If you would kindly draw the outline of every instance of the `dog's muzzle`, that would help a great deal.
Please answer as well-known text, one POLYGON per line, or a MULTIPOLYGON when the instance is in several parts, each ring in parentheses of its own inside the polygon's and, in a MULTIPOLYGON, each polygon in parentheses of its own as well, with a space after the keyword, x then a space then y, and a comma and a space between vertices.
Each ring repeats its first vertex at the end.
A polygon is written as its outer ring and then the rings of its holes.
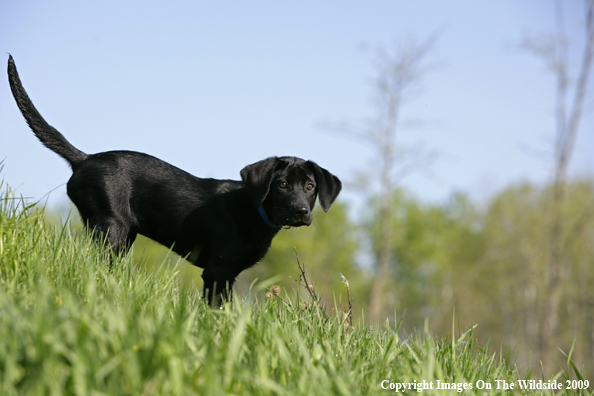
POLYGON ((311 212, 308 208, 304 207, 300 207, 293 210, 292 215, 290 219, 291 226, 296 227, 306 225, 304 226, 309 226, 312 221, 312 217, 311 212))

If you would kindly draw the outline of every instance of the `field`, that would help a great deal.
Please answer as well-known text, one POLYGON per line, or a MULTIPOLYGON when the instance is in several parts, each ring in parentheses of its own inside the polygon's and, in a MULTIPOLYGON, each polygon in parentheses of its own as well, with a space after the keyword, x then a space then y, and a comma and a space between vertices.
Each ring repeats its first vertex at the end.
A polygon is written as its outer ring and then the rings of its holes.
POLYGON ((0 207, 0 395, 375 395, 401 392, 445 395, 450 394, 516 394, 545 395, 553 392, 536 388, 555 384, 563 387, 554 394, 593 394, 588 390, 578 391, 586 384, 569 359, 565 370, 546 378, 532 377, 530 373, 518 373, 513 362, 513 348, 477 344, 472 329, 458 329, 453 318, 452 337, 436 339, 427 327, 403 338, 396 329, 380 325, 375 327, 363 326, 361 319, 364 313, 356 312, 354 326, 346 326, 341 310, 334 307, 317 307, 310 301, 301 301, 296 293, 282 293, 280 297, 264 298, 264 284, 254 284, 251 294, 239 297, 219 310, 210 308, 201 300, 201 291, 179 280, 180 262, 176 268, 164 265, 156 269, 131 264, 130 256, 115 258, 111 267, 109 258, 85 232, 74 232, 69 226, 59 227, 47 225, 41 211, 3 191, 0 207))

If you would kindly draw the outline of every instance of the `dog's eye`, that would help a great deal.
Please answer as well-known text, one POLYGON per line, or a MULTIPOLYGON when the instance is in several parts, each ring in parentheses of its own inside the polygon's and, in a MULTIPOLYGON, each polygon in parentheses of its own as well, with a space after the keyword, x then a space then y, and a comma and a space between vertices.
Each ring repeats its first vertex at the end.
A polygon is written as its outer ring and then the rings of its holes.
POLYGON ((287 187, 287 183, 285 182, 279 182, 278 186, 282 189, 288 188, 287 187))
POLYGON ((308 183, 307 187, 305 188, 309 191, 313 190, 315 186, 314 185, 313 183, 308 183))

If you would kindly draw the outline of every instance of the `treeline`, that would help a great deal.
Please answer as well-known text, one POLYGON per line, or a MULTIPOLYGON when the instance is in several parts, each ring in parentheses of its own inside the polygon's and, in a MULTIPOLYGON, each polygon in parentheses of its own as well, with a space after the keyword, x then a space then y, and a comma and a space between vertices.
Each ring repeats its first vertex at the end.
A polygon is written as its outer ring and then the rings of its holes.
MULTIPOLYGON (((584 178, 568 182, 564 205, 559 211, 563 218, 561 253, 564 274, 561 301, 558 308, 559 325, 551 343, 542 339, 542 323, 549 315, 547 303, 552 219, 555 212, 552 187, 525 183, 511 186, 479 206, 462 193, 455 194, 444 204, 427 204, 401 189, 394 191, 392 206, 394 213, 390 272, 383 292, 380 324, 389 319, 391 325, 403 318, 402 330, 409 333, 421 329, 427 319, 433 334, 444 336, 451 334, 453 323, 457 331, 477 323, 475 335, 482 341, 509 351, 508 358, 516 360, 521 369, 541 372, 541 360, 547 374, 566 367, 567 360, 557 347, 568 353, 577 337, 572 357, 584 374, 594 376, 594 178, 584 178)), ((268 254, 262 262, 242 274, 237 284, 239 293, 246 294, 254 280, 266 281, 266 287, 277 283, 288 293, 296 293, 300 287, 292 278, 299 279, 299 271, 292 255, 296 252, 315 282, 314 287, 328 305, 348 307, 346 292, 340 273, 349 280, 355 318, 368 314, 381 236, 379 200, 371 198, 357 222, 350 218, 346 204, 337 202, 328 214, 316 213, 313 226, 283 230, 276 237, 268 254)), ((167 250, 144 238, 139 238, 134 249, 135 260, 145 265, 160 265, 168 254, 167 250)), ((180 268, 180 280, 201 287, 200 270, 183 263, 180 268)), ((265 290, 252 289, 252 294, 264 299, 265 290)), ((168 261, 175 264, 180 258, 171 253, 168 261)))
MULTIPOLYGON (((476 334, 485 341, 517 349, 510 356, 526 369, 531 366, 534 371, 540 372, 542 363, 548 372, 566 366, 567 359, 556 348, 569 352, 576 337, 573 360, 585 366, 583 372, 593 374, 594 335, 594 179, 586 178, 568 182, 564 205, 559 210, 564 223, 561 241, 561 259, 564 271, 561 302, 558 308, 559 325, 553 341, 542 339, 542 324, 550 314, 547 310, 549 269, 552 215, 555 211, 552 187, 524 183, 507 188, 482 207, 472 202, 463 194, 454 194, 446 204, 426 204, 400 189, 393 196, 394 217, 390 274, 383 292, 382 317, 397 320, 404 316, 403 328, 409 331, 422 328, 424 321, 428 318, 432 330, 439 334, 451 334, 453 318, 457 328, 478 323, 476 334)), ((314 230, 298 229, 277 238, 265 262, 252 270, 248 275, 263 278, 277 274, 295 273, 290 256, 294 245, 301 259, 307 264, 329 304, 342 295, 344 305, 345 293, 339 274, 343 273, 350 281, 355 310, 369 311, 369 295, 375 268, 362 265, 357 259, 362 249, 369 248, 372 256, 379 255, 380 228, 379 203, 371 199, 368 212, 360 224, 354 224, 346 215, 345 206, 339 206, 326 216, 318 216, 314 230), (372 236, 367 242, 357 235, 372 236)), ((282 285, 295 287, 289 279, 282 285)))

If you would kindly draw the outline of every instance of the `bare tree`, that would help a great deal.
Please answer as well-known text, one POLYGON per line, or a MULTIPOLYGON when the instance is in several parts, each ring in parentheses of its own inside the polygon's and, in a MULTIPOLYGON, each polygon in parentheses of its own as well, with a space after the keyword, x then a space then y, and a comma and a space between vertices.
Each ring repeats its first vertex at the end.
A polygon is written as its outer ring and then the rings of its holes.
POLYGON ((427 56, 433 46, 435 40, 433 36, 421 43, 411 40, 403 45, 397 46, 391 51, 380 51, 377 64, 377 75, 373 83, 373 102, 376 113, 364 127, 355 127, 345 122, 332 128, 348 134, 370 146, 377 155, 380 205, 379 211, 380 231, 376 268, 370 299, 370 323, 377 323, 383 306, 386 281, 390 275, 390 267, 394 260, 393 249, 393 194, 396 176, 408 171, 419 159, 418 154, 411 160, 410 152, 398 149, 397 139, 400 129, 403 106, 412 98, 422 79, 431 66, 427 62, 427 56))
POLYGON ((568 42, 564 32, 563 1, 555 0, 556 32, 554 36, 539 40, 531 39, 524 43, 525 48, 536 54, 544 60, 556 79, 556 101, 555 116, 556 126, 554 150, 554 161, 552 202, 550 236, 550 247, 547 273, 547 294, 539 316, 539 326, 540 330, 539 345, 541 353, 546 361, 551 361, 555 352, 553 341, 558 334, 559 326, 559 307, 562 295, 564 281, 566 277, 566 264, 563 258, 563 244, 565 221, 563 210, 565 202, 568 169, 580 124, 594 52, 594 0, 585 0, 585 39, 578 72, 574 84, 569 75, 568 42), (572 95, 572 102, 568 100, 572 95))

